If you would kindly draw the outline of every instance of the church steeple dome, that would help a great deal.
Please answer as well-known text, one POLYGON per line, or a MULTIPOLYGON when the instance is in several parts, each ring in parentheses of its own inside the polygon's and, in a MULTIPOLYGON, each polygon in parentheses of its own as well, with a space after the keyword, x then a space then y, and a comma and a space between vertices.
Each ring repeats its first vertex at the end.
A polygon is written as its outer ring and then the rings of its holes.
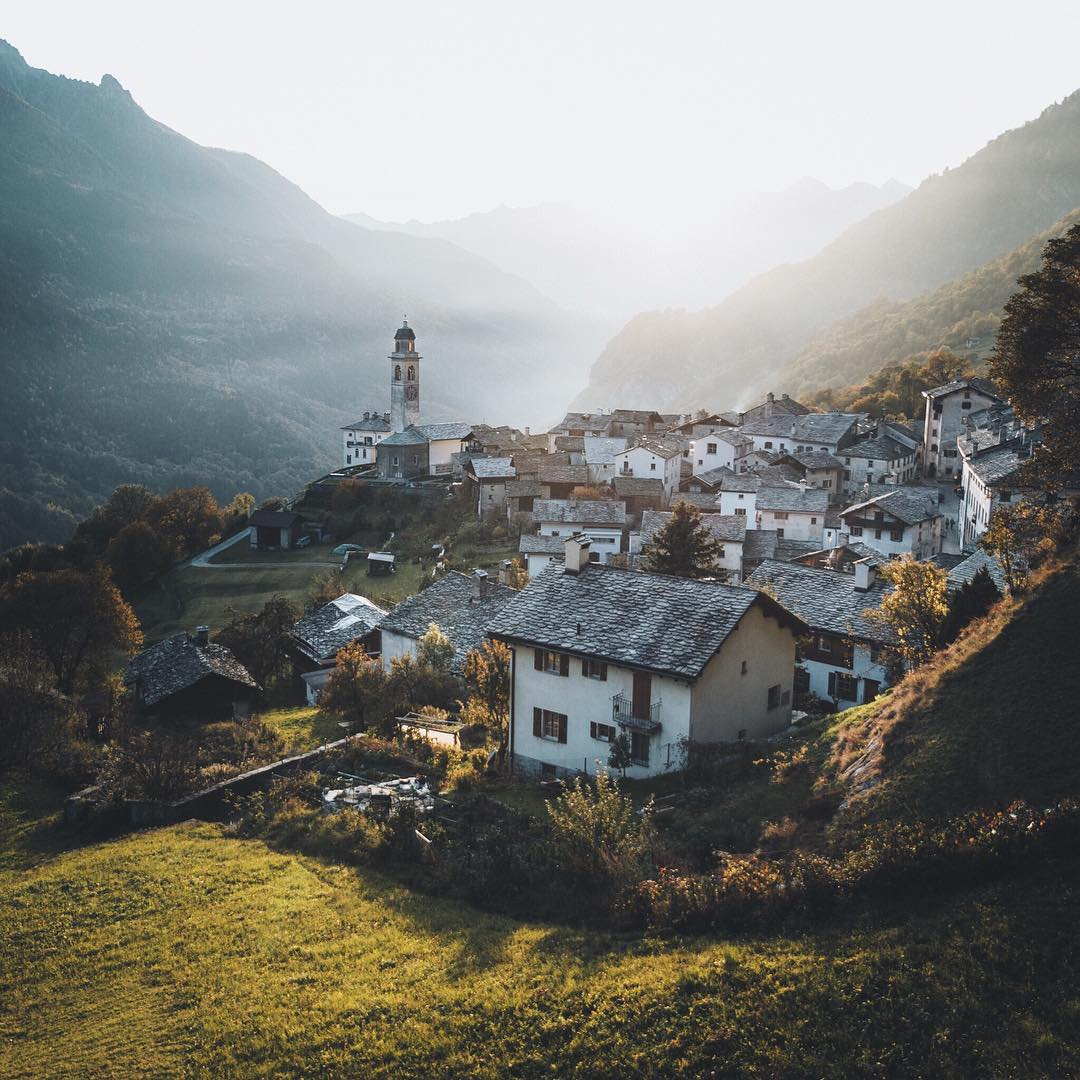
POLYGON ((414 331, 409 327, 407 319, 403 317, 403 324, 395 333, 393 353, 389 356, 391 373, 391 427, 395 433, 418 422, 420 414, 420 362, 422 358, 416 349, 414 331))

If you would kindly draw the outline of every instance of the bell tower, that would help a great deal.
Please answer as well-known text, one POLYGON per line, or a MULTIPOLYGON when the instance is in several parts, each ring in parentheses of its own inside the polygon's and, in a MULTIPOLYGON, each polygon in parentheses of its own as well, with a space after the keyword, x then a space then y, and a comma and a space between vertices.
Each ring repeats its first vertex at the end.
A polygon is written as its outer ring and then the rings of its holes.
POLYGON ((420 416, 419 377, 421 355, 416 351, 414 331, 408 326, 407 319, 403 319, 403 325, 397 330, 394 340, 394 350, 390 356, 391 392, 391 427, 393 432, 398 432, 419 421, 420 416))

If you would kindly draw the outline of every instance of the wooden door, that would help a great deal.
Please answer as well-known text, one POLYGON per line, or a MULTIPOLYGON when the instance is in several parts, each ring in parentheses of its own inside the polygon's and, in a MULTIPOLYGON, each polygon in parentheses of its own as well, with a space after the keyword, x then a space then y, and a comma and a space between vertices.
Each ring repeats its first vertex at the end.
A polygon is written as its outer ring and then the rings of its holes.
POLYGON ((646 673, 634 672, 633 680, 632 717, 639 719, 649 719, 651 700, 651 675, 646 673))

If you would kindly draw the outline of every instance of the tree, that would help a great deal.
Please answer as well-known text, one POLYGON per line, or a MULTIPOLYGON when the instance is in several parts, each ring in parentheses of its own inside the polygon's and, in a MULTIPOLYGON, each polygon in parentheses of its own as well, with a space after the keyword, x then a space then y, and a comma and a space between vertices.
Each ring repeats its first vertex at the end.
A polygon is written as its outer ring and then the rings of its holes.
POLYGON ((463 665, 463 674, 470 691, 470 704, 479 703, 489 719, 489 726, 498 731, 500 739, 500 755, 505 755, 507 741, 510 699, 510 678, 511 656, 509 647, 499 641, 487 641, 480 648, 469 651, 463 665))
POLYGON ((362 644, 358 640, 338 651, 336 664, 320 697, 320 707, 353 723, 363 730, 374 720, 381 720, 386 694, 386 678, 379 661, 368 656, 362 644))
POLYGON ((97 553, 103 552, 110 540, 127 526, 139 522, 150 521, 160 500, 143 485, 127 484, 116 487, 105 503, 95 509, 88 518, 76 527, 76 536, 89 541, 97 553))
POLYGON ((227 622, 216 636, 216 642, 227 647, 246 668, 264 692, 268 690, 272 682, 288 668, 288 652, 292 629, 300 614, 286 597, 274 596, 257 613, 241 615, 231 608, 226 609, 227 622))
POLYGON ((566 887, 582 897, 592 896, 602 903, 608 902, 621 887, 639 879, 644 871, 647 846, 646 828, 636 814, 632 799, 621 794, 616 779, 601 770, 590 785, 579 776, 567 791, 547 805, 550 822, 552 851, 556 862, 563 872, 566 887))
POLYGON ((332 568, 317 576, 314 580, 307 597, 306 608, 309 611, 319 608, 343 595, 346 591, 340 570, 332 568))
POLYGON ((405 655, 393 659, 386 680, 385 711, 388 733, 396 729, 396 724, 390 725, 394 718, 407 712, 417 710, 424 706, 447 708, 454 704, 460 694, 460 682, 447 671, 437 669, 420 657, 405 655))
POLYGON ((136 521, 127 525, 109 541, 104 554, 104 561, 109 567, 118 586, 126 592, 130 592, 169 567, 172 556, 171 548, 167 540, 145 521, 136 521))
POLYGON ((63 569, 47 573, 23 572, 0 592, 0 625, 23 628, 33 639, 56 680, 56 688, 67 695, 78 687, 94 684, 104 677, 118 652, 129 656, 142 644, 143 638, 138 619, 115 585, 107 568, 99 565, 88 571, 63 569))
POLYGON ((1029 425, 1040 424, 1046 474, 1080 471, 1080 225, 1074 225, 1065 236, 1050 240, 1043 253, 1042 268, 1019 279, 1020 288, 1005 305, 1005 317, 999 329, 994 352, 989 361, 989 372, 1021 419, 1029 425))
POLYGON ((992 513, 986 530, 979 541, 982 548, 997 559, 1005 576, 1008 588, 1013 591, 1021 587, 1030 567, 1056 548, 1067 528, 1069 512, 1065 505, 1033 498, 995 508, 992 513))
POLYGON ((988 570, 984 565, 973 577, 954 593, 949 603, 949 612, 942 629, 942 638, 945 643, 953 641, 968 624, 986 614, 1001 595, 988 570))
POLYGON ((455 652, 454 645, 436 623, 432 622, 418 641, 417 659, 420 664, 429 666, 432 670, 441 673, 449 673, 455 652))
POLYGON ((893 648, 906 667, 913 668, 925 663, 941 647, 944 623, 949 611, 947 595, 947 573, 931 562, 916 561, 909 555, 880 566, 879 574, 893 585, 893 590, 886 595, 878 609, 865 609, 866 617, 883 625, 892 631, 896 642, 893 648))
POLYGON ((202 551, 220 536, 224 523, 222 512, 210 490, 205 485, 186 488, 177 488, 163 497, 155 504, 149 521, 169 542, 176 557, 181 558, 202 551))
POLYGON ((225 522, 224 527, 225 531, 232 531, 242 526, 248 519, 255 508, 256 502, 254 495, 247 492, 238 492, 223 510, 225 522))
POLYGON ((715 565, 723 552, 723 545, 712 534, 704 522, 698 508, 681 500, 674 507, 671 519, 658 532, 649 548, 645 562, 645 569, 658 573, 694 578, 722 576, 726 573, 715 565))
POLYGON ((619 769, 624 778, 626 770, 633 762, 631 741, 625 732, 622 732, 611 742, 607 764, 612 768, 619 769))

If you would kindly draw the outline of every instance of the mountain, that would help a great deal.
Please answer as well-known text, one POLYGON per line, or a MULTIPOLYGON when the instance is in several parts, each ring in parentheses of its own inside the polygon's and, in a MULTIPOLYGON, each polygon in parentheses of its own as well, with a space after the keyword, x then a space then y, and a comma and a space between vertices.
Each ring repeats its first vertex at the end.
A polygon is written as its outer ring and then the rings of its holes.
POLYGON ((199 146, 144 114, 115 78, 105 75, 98 86, 30 68, 15 48, 0 41, 0 376, 0 548, 28 538, 58 539, 118 482, 138 481, 158 488, 207 481, 222 498, 244 488, 261 496, 292 491, 339 460, 338 427, 366 408, 386 406, 386 356, 403 311, 410 316, 425 354, 425 416, 540 424, 550 418, 603 339, 595 324, 563 311, 526 282, 447 242, 363 229, 329 214, 275 171, 248 155, 199 146))
POLYGON ((945 347, 978 365, 992 350, 1005 303, 1016 290, 1018 278, 1039 268, 1046 242, 1065 233, 1080 220, 1079 208, 1015 249, 954 280, 906 302, 880 300, 839 321, 811 340, 795 359, 775 376, 776 384, 795 394, 858 383, 882 368, 899 363, 911 355, 945 347))
POLYGON ((555 202, 526 208, 502 207, 451 221, 384 223, 364 214, 347 215, 348 219, 365 227, 448 240, 525 279, 562 306, 614 320, 611 331, 644 306, 705 304, 776 264, 810 256, 854 222, 906 195, 911 189, 893 179, 882 186, 860 183, 833 190, 817 180, 805 179, 783 191, 747 195, 718 205, 714 215, 689 223, 647 221, 644 216, 628 220, 555 202))
POLYGON ((651 311, 633 318, 608 344, 593 366, 588 387, 573 404, 585 408, 614 404, 671 410, 685 407, 734 408, 775 385, 778 374, 819 332, 879 298, 901 302, 950 281, 1012 250, 1080 206, 1080 93, 1075 93, 1020 128, 1001 135, 960 166, 930 178, 896 204, 876 212, 850 228, 811 259, 763 274, 713 307, 691 312, 680 310, 651 311), (682 377, 657 385, 656 371, 677 369, 682 377))

